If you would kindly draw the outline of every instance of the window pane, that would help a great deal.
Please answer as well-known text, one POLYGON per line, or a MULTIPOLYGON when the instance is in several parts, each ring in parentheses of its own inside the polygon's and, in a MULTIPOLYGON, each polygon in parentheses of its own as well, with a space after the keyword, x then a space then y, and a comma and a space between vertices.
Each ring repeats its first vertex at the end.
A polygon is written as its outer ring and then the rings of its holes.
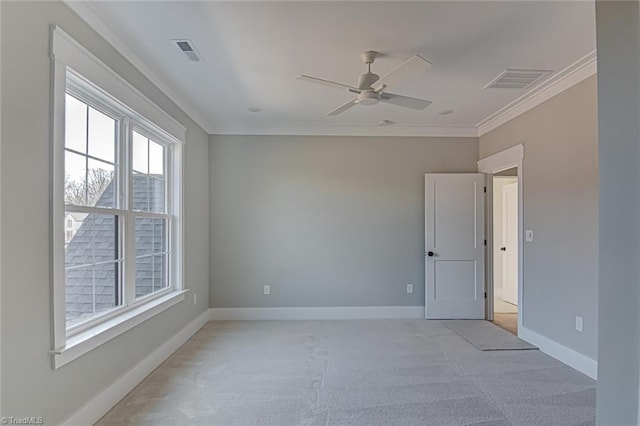
POLYGON ((150 176, 148 181, 149 197, 149 210, 153 212, 160 213, 166 213, 165 192, 165 181, 161 179, 157 179, 150 176))
POLYGON ((153 235, 153 253, 163 253, 167 251, 167 247, 166 240, 167 242, 166 233, 166 219, 153 219, 154 224, 153 235))
POLYGON ((116 260, 120 258, 119 252, 118 237, 117 217, 113 215, 91 213, 85 222, 91 223, 92 263, 98 263, 116 260))
POLYGON ((150 140, 149 143, 149 173, 158 177, 164 177, 165 154, 166 148, 159 144, 150 140))
POLYGON ((108 263, 95 265, 94 270, 95 289, 94 294, 95 306, 93 311, 97 314, 109 310, 120 305, 120 298, 118 280, 119 282, 119 262, 108 263))
POLYGON ((139 217, 135 219, 135 229, 136 251, 136 257, 153 254, 154 222, 155 219, 139 217))
POLYGON ((65 100, 65 147, 82 153, 86 153, 87 121, 87 105, 66 93, 65 100))
POLYGON ((117 206, 116 199, 115 166, 96 160, 88 159, 87 192, 87 206, 109 207, 113 208, 117 206))
POLYGON ((86 175, 86 157, 66 151, 65 154, 65 204, 80 205, 86 205, 86 187, 85 183, 86 175))
POLYGON ((154 268, 154 291, 158 291, 168 286, 167 273, 167 267, 166 269, 167 261, 167 255, 157 255, 153 256, 154 268))
POLYGON ((67 213, 67 217, 73 217, 77 227, 74 233, 73 237, 67 245, 65 251, 65 265, 67 269, 87 265, 106 262, 111 262, 121 259, 119 244, 118 217, 113 215, 92 213, 91 214, 81 213, 67 213))
POLYGON ((93 266, 89 266, 67 270, 65 276, 65 301, 66 323, 67 327, 90 317, 94 315, 93 302, 94 291, 93 290, 93 266))
POLYGON ((133 179, 133 209, 139 211, 149 211, 149 179, 148 175, 139 174, 134 172, 133 179))
POLYGON ((148 167, 148 139, 140 134, 134 131, 133 133, 132 150, 133 170, 143 174, 147 174, 149 172, 148 167))
POLYGON ((140 297, 160 290, 168 286, 167 272, 168 268, 167 264, 168 257, 165 253, 167 250, 167 237, 168 221, 164 219, 137 217, 136 223, 136 297, 140 297))
POLYGON ((82 219, 72 238, 66 246, 65 249, 65 268, 68 269, 93 264, 93 258, 92 253, 93 249, 92 234, 92 229, 93 221, 91 215, 84 214, 84 219, 81 215, 78 219, 82 219))
POLYGON ((92 108, 89 108, 89 139, 88 143, 89 155, 99 158, 110 163, 115 163, 116 121, 104 114, 92 108))
MULTIPOLYGON (((65 228, 66 232, 65 243, 65 249, 70 242, 74 239, 77 232, 81 226, 88 215, 86 213, 66 212, 65 215, 66 226, 65 228)), ((80 242, 76 242, 75 244, 80 244, 80 242)))
POLYGON ((67 326, 71 325, 88 318, 96 314, 119 306, 121 298, 120 260, 118 221, 117 216, 93 213, 89 214, 67 213, 66 218, 71 218, 77 228, 74 235, 67 244, 65 250, 65 276, 66 310, 67 326))
POLYGON ((153 256, 146 256, 142 257, 136 258, 136 270, 135 293, 136 298, 144 296, 153 292, 153 256))

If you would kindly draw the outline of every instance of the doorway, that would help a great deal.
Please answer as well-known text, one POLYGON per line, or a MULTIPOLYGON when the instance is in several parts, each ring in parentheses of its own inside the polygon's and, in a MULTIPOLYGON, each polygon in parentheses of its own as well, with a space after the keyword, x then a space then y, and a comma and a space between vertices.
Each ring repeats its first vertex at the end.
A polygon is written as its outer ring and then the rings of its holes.
MULTIPOLYGON (((493 225, 494 211, 493 201, 496 196, 502 198, 502 193, 494 193, 494 179, 499 178, 505 174, 509 177, 516 178, 517 218, 517 223, 514 224, 517 229, 517 249, 511 252, 517 260, 517 268, 514 273, 517 277, 516 298, 517 314, 507 317, 511 324, 510 331, 516 335, 523 330, 526 314, 525 291, 523 267, 523 243, 524 239, 523 220, 524 212, 523 199, 524 175, 523 171, 524 153, 524 146, 520 144, 484 158, 478 161, 478 171, 486 174, 486 216, 485 226, 487 239, 486 256, 486 319, 494 322, 494 278, 499 275, 499 280, 503 273, 501 269, 496 271, 494 267, 495 250, 502 256, 502 239, 494 240, 493 225), (515 327, 512 323, 517 319, 515 327)), ((498 313, 498 317, 504 316, 498 313)), ((500 299, 504 300, 501 294, 500 299)))
POLYGON ((493 231, 493 282, 493 323, 517 336, 518 312, 518 172, 517 168, 513 167, 494 174, 492 179, 493 191, 493 207, 492 211, 493 231))

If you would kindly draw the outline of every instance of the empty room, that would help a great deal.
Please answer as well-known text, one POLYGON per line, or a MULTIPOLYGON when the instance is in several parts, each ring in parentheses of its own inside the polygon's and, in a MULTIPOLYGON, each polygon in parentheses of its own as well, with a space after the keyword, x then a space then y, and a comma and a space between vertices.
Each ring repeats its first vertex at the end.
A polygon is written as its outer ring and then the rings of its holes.
POLYGON ((87 425, 640 425, 640 140, 640 1, 0 1, 0 423, 6 424, 87 425))

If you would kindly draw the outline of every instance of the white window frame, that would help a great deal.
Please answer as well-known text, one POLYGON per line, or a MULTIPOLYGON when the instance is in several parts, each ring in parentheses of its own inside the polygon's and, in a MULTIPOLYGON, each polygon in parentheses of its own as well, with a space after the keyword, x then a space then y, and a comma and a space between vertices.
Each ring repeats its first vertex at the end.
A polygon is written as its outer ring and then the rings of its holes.
MULTIPOLYGON (((183 202, 183 148, 186 134, 185 128, 97 58, 57 26, 51 28, 52 108, 52 173, 51 186, 52 272, 51 288, 52 320, 52 368, 58 368, 108 341, 185 299, 183 256, 184 239, 183 202), (168 148, 166 185, 167 209, 166 214, 133 211, 133 206, 123 206, 122 202, 113 208, 74 207, 74 211, 109 213, 116 210, 123 224, 124 266, 123 301, 122 305, 67 329, 65 310, 64 156, 65 98, 68 89, 72 94, 96 109, 118 116, 121 121, 119 139, 131 145, 133 129, 168 148), (164 218, 169 222, 167 236, 170 251, 168 287, 135 300, 135 269, 130 265, 135 265, 135 216, 164 218)), ((124 153, 131 152, 130 147, 118 150, 119 176, 118 195, 122 201, 132 192, 132 159, 124 153)))

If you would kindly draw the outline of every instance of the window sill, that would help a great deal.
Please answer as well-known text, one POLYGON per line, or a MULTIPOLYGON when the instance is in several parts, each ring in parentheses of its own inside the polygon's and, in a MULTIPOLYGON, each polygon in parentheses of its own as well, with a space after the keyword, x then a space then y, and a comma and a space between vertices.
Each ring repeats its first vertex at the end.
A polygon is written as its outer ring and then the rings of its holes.
POLYGON ((57 369, 138 325, 185 299, 185 294, 189 289, 185 289, 172 292, 121 314, 116 317, 67 338, 65 347, 50 352, 53 358, 53 368, 57 369))

